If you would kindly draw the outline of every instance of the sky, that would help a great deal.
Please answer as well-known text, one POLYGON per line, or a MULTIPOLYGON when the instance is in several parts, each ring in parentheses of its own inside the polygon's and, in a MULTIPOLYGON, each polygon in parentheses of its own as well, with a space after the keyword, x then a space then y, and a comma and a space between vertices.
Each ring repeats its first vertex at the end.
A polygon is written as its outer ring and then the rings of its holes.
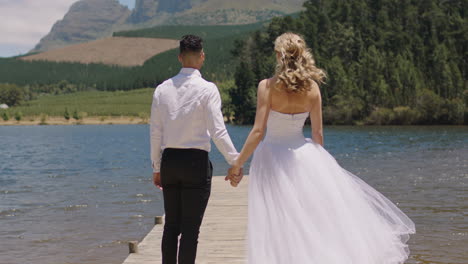
MULTIPOLYGON (((30 50, 49 32, 56 21, 62 19, 72 4, 79 0, 0 0, 0 16, 1 20, 0 27, 0 57, 8 57, 15 56, 26 53, 30 50)), ((118 0, 123 4, 133 8, 136 0, 118 0)))

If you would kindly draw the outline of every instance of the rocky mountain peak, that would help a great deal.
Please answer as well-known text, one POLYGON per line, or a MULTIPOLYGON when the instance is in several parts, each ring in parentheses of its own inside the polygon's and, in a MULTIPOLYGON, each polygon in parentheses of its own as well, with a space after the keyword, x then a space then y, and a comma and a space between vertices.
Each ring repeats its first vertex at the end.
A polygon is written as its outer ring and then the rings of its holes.
POLYGON ((67 13, 62 20, 57 21, 53 26, 51 32, 43 38, 33 51, 45 51, 65 46, 70 43, 79 43, 97 39, 112 33, 112 29, 115 24, 122 23, 127 19, 131 12, 128 8, 122 5, 116 0, 80 0, 72 5, 67 13))
POLYGON ((122 5, 116 0, 80 0, 73 4, 63 19, 55 23, 50 33, 42 39, 38 45, 30 52, 37 52, 60 48, 68 45, 90 41, 111 36, 113 31, 126 30, 162 25, 178 24, 193 25, 212 25, 245 24, 268 20, 275 16, 299 11, 304 0, 136 0, 135 7, 133 11, 122 5))
POLYGON ((158 5, 158 0, 136 0, 135 5, 135 7, 128 21, 129 22, 133 24, 143 23, 151 19, 156 16, 158 5))

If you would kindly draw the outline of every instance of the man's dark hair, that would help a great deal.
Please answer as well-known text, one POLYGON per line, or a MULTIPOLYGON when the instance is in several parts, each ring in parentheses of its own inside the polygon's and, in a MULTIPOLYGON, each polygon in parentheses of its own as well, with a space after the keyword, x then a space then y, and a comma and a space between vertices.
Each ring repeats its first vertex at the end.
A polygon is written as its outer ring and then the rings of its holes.
POLYGON ((202 47, 203 42, 202 38, 199 37, 194 35, 184 35, 180 41, 180 54, 182 54, 188 52, 194 52, 198 53, 202 51, 203 47, 203 45, 202 47))

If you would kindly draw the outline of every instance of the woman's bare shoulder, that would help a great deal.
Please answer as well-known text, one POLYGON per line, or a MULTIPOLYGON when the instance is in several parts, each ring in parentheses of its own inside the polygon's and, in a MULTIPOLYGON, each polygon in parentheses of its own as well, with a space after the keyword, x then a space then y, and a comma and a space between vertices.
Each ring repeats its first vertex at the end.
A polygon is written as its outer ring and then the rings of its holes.
POLYGON ((276 83, 276 78, 274 77, 270 77, 272 78, 267 78, 262 80, 259 82, 259 86, 263 86, 267 88, 273 87, 276 83))
POLYGON ((316 82, 313 82, 312 85, 311 89, 307 92, 307 97, 309 108, 313 108, 314 106, 321 105, 321 96, 320 89, 316 82))
POLYGON ((275 77, 271 77, 271 78, 264 79, 259 82, 258 86, 258 90, 260 91, 268 92, 275 89, 271 89, 276 86, 276 79, 275 77))
POLYGON ((271 79, 264 79, 260 81, 258 85, 258 87, 267 87, 267 86, 270 81, 269 80, 271 79))
POLYGON ((311 87, 312 88, 308 91, 308 95, 310 99, 315 99, 315 100, 321 97, 320 89, 318 85, 315 81, 313 81, 311 87))

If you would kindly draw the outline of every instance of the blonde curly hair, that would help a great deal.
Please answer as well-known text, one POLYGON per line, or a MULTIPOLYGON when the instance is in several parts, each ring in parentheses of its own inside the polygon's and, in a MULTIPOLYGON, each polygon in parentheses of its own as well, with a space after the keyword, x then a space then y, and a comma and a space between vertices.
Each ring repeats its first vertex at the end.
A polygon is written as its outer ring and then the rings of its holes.
POLYGON ((293 33, 284 33, 275 40, 275 50, 279 56, 278 62, 276 68, 277 81, 275 86, 288 92, 302 92, 310 90, 314 80, 318 84, 323 83, 326 77, 326 73, 321 69, 316 67, 314 59, 310 50, 301 36, 293 33))

